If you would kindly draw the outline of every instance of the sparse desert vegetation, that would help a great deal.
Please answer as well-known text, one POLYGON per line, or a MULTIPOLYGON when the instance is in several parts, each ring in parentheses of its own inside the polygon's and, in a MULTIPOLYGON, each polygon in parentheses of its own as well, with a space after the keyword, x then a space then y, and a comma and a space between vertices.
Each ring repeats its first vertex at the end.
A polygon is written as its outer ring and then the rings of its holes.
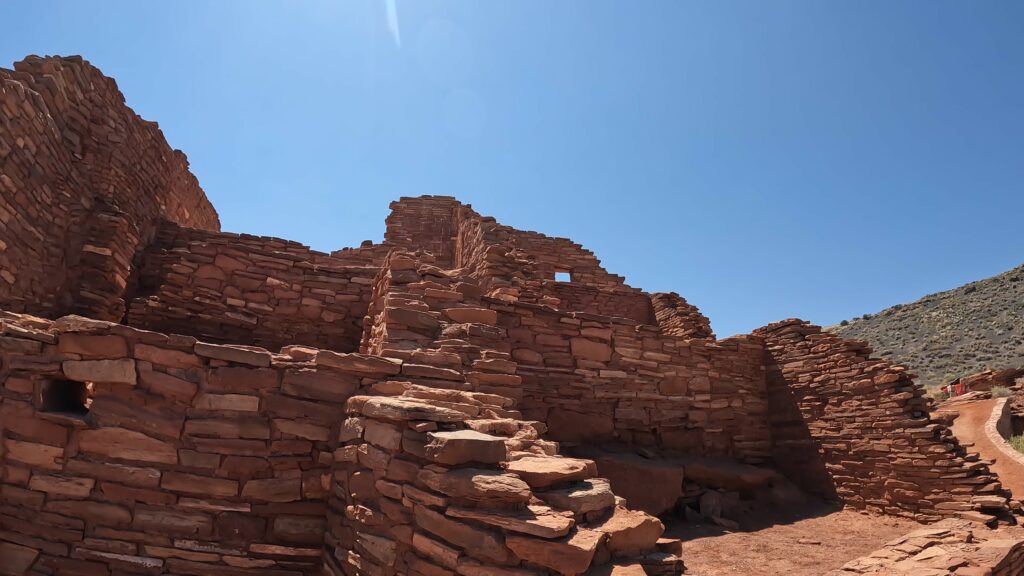
POLYGON ((926 386, 938 386, 962 375, 976 373, 988 368, 995 369, 1024 366, 1024 266, 1020 266, 1002 274, 948 291, 929 295, 913 303, 893 306, 876 314, 866 314, 859 318, 844 321, 829 329, 846 338, 865 340, 871 344, 876 355, 886 357, 910 368, 926 386))

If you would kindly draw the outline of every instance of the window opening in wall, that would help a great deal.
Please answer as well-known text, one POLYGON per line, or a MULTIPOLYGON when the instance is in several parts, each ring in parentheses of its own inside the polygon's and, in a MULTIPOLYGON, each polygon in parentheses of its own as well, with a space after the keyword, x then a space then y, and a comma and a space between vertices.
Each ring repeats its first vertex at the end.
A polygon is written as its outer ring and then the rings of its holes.
POLYGON ((572 282, 572 275, 571 270, 567 269, 556 269, 555 274, 555 280, 558 282, 572 282))
POLYGON ((92 384, 67 380, 53 380, 45 383, 42 390, 42 404, 41 411, 59 413, 78 416, 83 416, 88 413, 91 402, 91 390, 92 384))

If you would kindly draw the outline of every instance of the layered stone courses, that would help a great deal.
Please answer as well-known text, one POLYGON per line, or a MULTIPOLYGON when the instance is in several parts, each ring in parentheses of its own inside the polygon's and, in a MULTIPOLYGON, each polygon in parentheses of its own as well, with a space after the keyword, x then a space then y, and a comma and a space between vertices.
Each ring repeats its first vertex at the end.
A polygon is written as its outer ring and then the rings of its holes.
POLYGON ((0 299, 9 310, 54 315, 76 312, 118 320, 123 312, 123 302, 117 301, 127 281, 136 245, 151 236, 160 217, 198 229, 219 230, 218 216, 189 169, 184 153, 170 148, 155 123, 143 121, 129 109, 115 83, 79 57, 31 57, 14 65, 14 70, 0 69, 0 292, 0 299))
POLYGON ((677 294, 647 294, 603 269, 594 254, 572 241, 506 227, 450 197, 426 196, 392 202, 384 240, 324 254, 284 239, 225 233, 180 152, 170 150, 156 127, 131 113, 113 82, 80 58, 30 58, 0 73, 0 560, 18 574, 262 574, 477 575, 682 573, 677 542, 656 544, 663 527, 655 516, 697 499, 711 511, 718 491, 769 483, 779 475, 853 507, 928 521, 960 517, 991 524, 1015 507, 985 463, 956 443, 906 371, 871 356, 865 344, 843 340, 800 321, 787 321, 729 339, 716 340, 707 318, 677 294), (641 494, 628 481, 645 460, 660 462, 657 492, 641 494), (563 456, 559 442, 572 444, 576 459, 563 456), (643 456, 614 456, 605 447, 643 456))
POLYGON ((930 419, 931 401, 903 368, 870 356, 870 348, 863 342, 844 340, 798 319, 768 326, 756 332, 765 337, 768 366, 768 385, 773 435, 776 439, 773 461, 789 477, 811 490, 838 495, 847 505, 932 521, 956 512, 998 512, 1006 506, 1009 495, 978 454, 965 451, 947 427, 930 419))

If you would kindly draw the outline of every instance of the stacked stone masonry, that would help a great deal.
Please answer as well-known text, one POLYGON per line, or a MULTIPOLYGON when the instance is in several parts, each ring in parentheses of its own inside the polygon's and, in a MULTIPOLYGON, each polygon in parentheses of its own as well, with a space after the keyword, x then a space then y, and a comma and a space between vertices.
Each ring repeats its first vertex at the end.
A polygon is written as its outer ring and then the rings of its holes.
POLYGON ((1005 509, 1008 495, 986 463, 960 446, 949 429, 930 418, 931 401, 904 369, 883 360, 869 358, 870 350, 864 342, 845 340, 799 320, 787 320, 759 330, 766 342, 769 400, 774 448, 773 463, 787 475, 811 490, 839 496, 847 505, 931 521, 954 513, 987 521, 985 514, 1005 509))
POLYGON ((0 69, 0 290, 0 299, 8 309, 55 316, 73 311, 112 318, 111 301, 125 285, 136 244, 152 234, 160 217, 188 226, 208 230, 219 230, 218 216, 190 171, 184 154, 169 147, 156 124, 142 120, 127 107, 115 83, 80 58, 30 58, 15 64, 14 70, 0 69))
POLYGON ((325 558, 328 573, 341 575, 350 573, 430 575, 439 574, 492 575, 582 574, 597 566, 618 562, 642 566, 651 574, 678 574, 683 570, 680 558, 657 549, 664 527, 657 518, 620 505, 606 480, 596 478, 595 462, 557 456, 557 445, 542 439, 543 423, 520 420, 509 399, 487 394, 424 387, 398 382, 383 382, 373 387, 374 396, 355 396, 347 404, 348 415, 338 436, 342 444, 336 451, 325 558))
POLYGON ((717 340, 707 318, 678 294, 648 294, 606 271, 592 252, 569 240, 507 227, 448 196, 406 197, 392 203, 383 240, 325 254, 289 240, 219 232, 219 220, 180 152, 171 150, 156 126, 133 115, 113 82, 80 58, 30 58, 0 73, 0 554, 12 574, 160 574, 296 576, 302 574, 388 575, 677 574, 683 569, 674 543, 656 544, 662 524, 639 510, 670 514, 682 497, 703 497, 702 475, 712 489, 781 476, 854 507, 931 522, 954 517, 991 524, 1014 507, 986 463, 957 443, 905 370, 870 356, 865 344, 836 338, 800 321, 785 321, 748 334, 717 340), (663 460, 658 482, 673 485, 656 495, 623 488, 633 502, 611 493, 638 458, 663 460))
POLYGON ((371 288, 379 267, 351 265, 344 260, 312 251, 302 245, 271 238, 208 232, 183 228, 165 222, 140 263, 126 318, 128 324, 152 330, 190 334, 208 341, 252 344, 276 350, 285 345, 297 344, 343 351, 357 351, 362 335, 362 323, 367 311, 371 288))

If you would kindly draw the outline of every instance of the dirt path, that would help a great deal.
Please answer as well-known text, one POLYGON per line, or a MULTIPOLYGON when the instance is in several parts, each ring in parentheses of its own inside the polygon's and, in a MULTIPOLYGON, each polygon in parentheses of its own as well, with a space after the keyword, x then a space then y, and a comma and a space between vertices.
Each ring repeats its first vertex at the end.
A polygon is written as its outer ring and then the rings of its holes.
POLYGON ((1011 459, 1007 458, 993 445, 984 432, 984 427, 997 400, 991 399, 953 404, 947 408, 939 407, 939 411, 957 411, 960 415, 953 421, 952 430, 955 436, 963 443, 973 443, 973 447, 968 447, 968 451, 977 451, 983 459, 996 461, 991 468, 998 476, 1004 487, 1010 490, 1015 499, 1024 497, 1024 467, 1011 459))
POLYGON ((868 515, 848 510, 844 510, 751 531, 700 535, 701 527, 670 527, 670 531, 683 538, 683 558, 689 572, 703 576, 746 576, 759 575, 820 576, 854 559, 872 552, 891 540, 921 526, 911 521, 890 517, 868 515))

